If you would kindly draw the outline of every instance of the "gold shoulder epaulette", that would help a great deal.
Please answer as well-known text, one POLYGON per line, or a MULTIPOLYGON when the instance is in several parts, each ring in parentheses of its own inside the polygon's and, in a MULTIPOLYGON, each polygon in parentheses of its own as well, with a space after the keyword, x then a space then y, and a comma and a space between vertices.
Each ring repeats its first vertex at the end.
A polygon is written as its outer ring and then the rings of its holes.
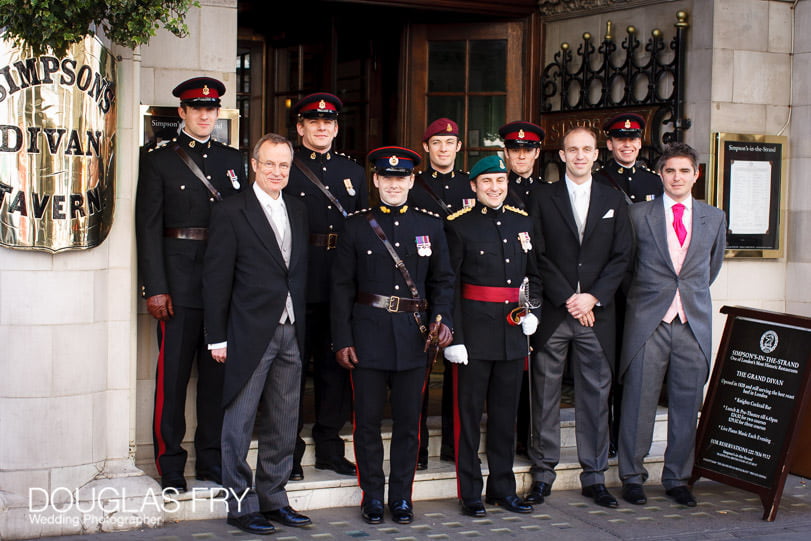
POLYGON ((168 145, 170 141, 168 140, 162 140, 153 147, 148 150, 148 152, 152 152, 152 151, 160 149, 168 145))
POLYGON ((439 214, 438 214, 426 209, 418 207, 414 207, 414 210, 429 215, 433 217, 440 218, 439 214))
POLYGON ((453 213, 447 217, 447 220, 451 221, 465 214, 466 213, 471 211, 473 207, 472 206, 470 207, 466 207, 459 210, 453 213))
POLYGON ((524 216, 528 216, 528 213, 525 211, 516 207, 514 207, 510 205, 504 205, 505 209, 524 216))

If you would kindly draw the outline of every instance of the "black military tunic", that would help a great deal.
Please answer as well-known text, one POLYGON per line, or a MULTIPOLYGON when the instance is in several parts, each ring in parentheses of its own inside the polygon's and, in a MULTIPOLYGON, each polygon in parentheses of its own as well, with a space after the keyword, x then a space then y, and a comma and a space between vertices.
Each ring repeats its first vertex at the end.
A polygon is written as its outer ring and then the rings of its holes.
POLYGON ((645 201, 660 197, 663 191, 661 178, 640 163, 632 167, 625 167, 619 164, 615 160, 611 161, 593 174, 595 179, 616 189, 622 190, 630 199, 632 203, 645 201))
MULTIPOLYGON (((161 475, 182 473, 187 453, 180 447, 185 431, 184 410, 186 387, 194 357, 200 347, 205 351, 202 316, 202 271, 206 241, 175 238, 168 229, 207 228, 215 198, 175 152, 175 145, 181 147, 199 167, 210 183, 225 199, 246 187, 240 153, 236 149, 212 140, 202 143, 181 132, 177 137, 143 154, 141 159, 135 211, 138 260, 142 295, 147 298, 158 294, 170 294, 176 316, 158 324, 158 338, 162 353, 158 361, 155 405, 154 442, 158 469, 161 475)), ((222 366, 214 362, 208 354, 198 364, 198 423, 195 439, 198 473, 219 472, 220 453, 222 366)))
POLYGON ((510 170, 508 177, 509 187, 509 192, 504 204, 513 206, 523 210, 527 209, 531 193, 535 186, 542 182, 540 178, 535 176, 523 177, 510 170))
POLYGON ((415 178, 414 186, 409 193, 409 205, 425 209, 444 217, 462 208, 466 205, 471 206, 475 200, 475 195, 470 186, 470 180, 467 173, 459 169, 446 173, 440 173, 429 167, 415 178))
POLYGON ((475 207, 457 212, 448 218, 447 231, 451 260, 457 278, 454 311, 455 332, 453 344, 464 344, 468 353, 469 365, 453 365, 457 380, 457 410, 460 423, 457 447, 457 473, 459 480, 459 497, 467 504, 481 499, 483 484, 478 457, 481 419, 486 400, 488 416, 487 451, 489 470, 487 497, 500 498, 514 495, 516 489, 513 471, 516 413, 525 358, 528 354, 528 341, 520 325, 511 325, 506 321, 510 311, 518 307, 518 289, 527 276, 532 298, 541 299, 541 283, 532 244, 532 222, 525 211, 506 205, 495 211, 477 202, 475 207))
MULTIPOLYGON (((386 248, 368 223, 365 211, 350 217, 338 246, 333 272, 332 303, 332 335, 334 352, 353 345, 359 362, 351 373, 355 404, 354 444, 360 485, 365 499, 383 500, 385 477, 383 470, 383 448, 380 429, 388 387, 391 392, 392 419, 395 427, 391 445, 389 487, 389 503, 403 499, 411 501, 411 491, 417 459, 420 410, 427 363, 425 344, 412 312, 393 312, 366 304, 358 298, 359 293, 412 299, 409 287, 386 248)), ((420 314, 426 326, 439 314, 444 324, 451 328, 453 281, 443 223, 438 217, 406 205, 395 207, 381 205, 372 211, 382 230, 408 270, 421 298, 428 300, 428 309, 420 314)))
MULTIPOLYGON (((313 375, 316 421, 312 429, 317 461, 329 462, 344 456, 344 443, 339 434, 343 426, 349 419, 351 408, 351 391, 347 372, 335 362, 330 348, 329 293, 335 248, 344 229, 346 218, 341 211, 298 167, 293 166, 285 194, 298 198, 306 204, 310 230, 308 258, 307 324, 303 357, 306 367, 309 359, 313 358, 313 375)), ((368 190, 364 168, 352 159, 332 151, 321 153, 300 146, 294 157, 304 163, 338 201, 347 215, 368 206, 368 190)), ((304 440, 298 437, 294 464, 299 465, 305 449, 304 440)), ((303 383, 307 372, 306 368, 303 373, 303 383)), ((299 420, 299 433, 303 423, 299 420)))

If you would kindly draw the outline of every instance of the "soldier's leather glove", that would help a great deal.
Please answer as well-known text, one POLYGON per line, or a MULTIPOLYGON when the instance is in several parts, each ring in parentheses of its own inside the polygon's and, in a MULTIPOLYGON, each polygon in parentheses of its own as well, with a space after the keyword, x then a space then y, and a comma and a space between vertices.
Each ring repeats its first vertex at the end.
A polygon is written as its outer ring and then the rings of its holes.
POLYGON ((444 350, 444 358, 452 363, 467 365, 468 363, 468 353, 464 344, 448 345, 444 350))
POLYGON ((431 333, 435 333, 437 337, 437 343, 440 348, 444 348, 450 345, 453 339, 453 335, 451 331, 445 324, 433 322, 431 323, 429 328, 431 333))
POLYGON ((174 316, 173 306, 171 296, 168 294, 159 294, 147 298, 146 301, 147 309, 150 315, 156 319, 164 322, 174 316))
POLYGON ((340 366, 346 369, 351 370, 359 363, 358 359, 356 355, 355 349, 352 345, 341 349, 336 352, 336 360, 340 366))
POLYGON ((529 313, 522 318, 521 322, 522 330, 524 335, 529 336, 535 333, 537 329, 539 321, 537 317, 533 313, 529 313))

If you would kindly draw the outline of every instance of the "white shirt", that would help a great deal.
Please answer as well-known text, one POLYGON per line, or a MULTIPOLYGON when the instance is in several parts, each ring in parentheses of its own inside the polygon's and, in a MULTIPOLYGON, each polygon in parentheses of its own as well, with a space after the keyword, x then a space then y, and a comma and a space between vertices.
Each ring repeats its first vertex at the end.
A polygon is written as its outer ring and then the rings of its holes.
POLYGON ((566 175, 565 180, 567 189, 574 214, 582 239, 582 233, 584 228, 590 202, 590 198, 592 183, 592 178, 581 184, 577 184, 571 180, 566 175))

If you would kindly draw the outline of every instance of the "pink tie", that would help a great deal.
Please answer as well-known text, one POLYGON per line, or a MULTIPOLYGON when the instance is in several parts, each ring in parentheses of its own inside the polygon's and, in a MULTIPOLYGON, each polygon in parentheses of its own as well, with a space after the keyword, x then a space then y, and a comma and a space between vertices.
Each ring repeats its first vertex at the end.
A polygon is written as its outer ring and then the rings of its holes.
POLYGON ((687 235, 687 232, 682 220, 683 214, 685 209, 684 205, 680 203, 675 203, 672 207, 674 217, 673 226, 677 237, 679 241, 680 245, 684 246, 683 245, 687 235))

